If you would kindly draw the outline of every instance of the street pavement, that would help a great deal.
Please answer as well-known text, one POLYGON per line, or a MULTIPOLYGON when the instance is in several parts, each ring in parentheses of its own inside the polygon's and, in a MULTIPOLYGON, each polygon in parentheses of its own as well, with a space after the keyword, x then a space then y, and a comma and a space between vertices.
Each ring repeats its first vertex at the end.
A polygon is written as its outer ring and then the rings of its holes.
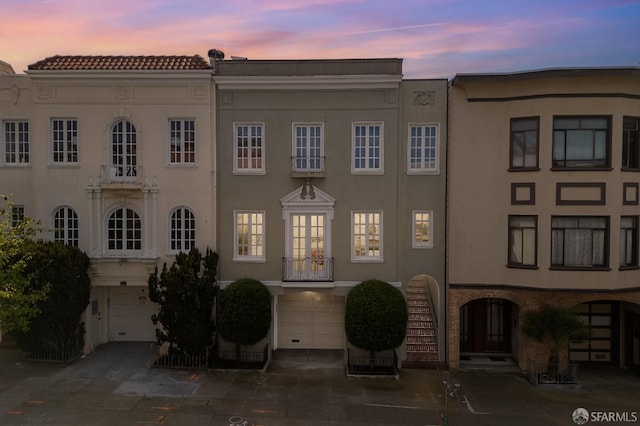
MULTIPOLYGON (((593 415, 598 412, 627 413, 627 419, 640 410, 640 380, 618 368, 579 370, 580 389, 550 389, 533 386, 520 374, 479 371, 474 372, 402 369, 398 378, 347 377, 339 353, 328 351, 276 351, 266 372, 234 370, 178 370, 149 368, 156 348, 152 343, 122 343, 103 344, 94 353, 67 365, 28 362, 19 358, 16 350, 0 349, 0 425, 234 425, 238 426, 339 425, 357 426, 362 425, 575 425, 571 415, 576 408, 583 407, 593 415)), ((627 424, 631 422, 601 422, 608 425, 627 424)))

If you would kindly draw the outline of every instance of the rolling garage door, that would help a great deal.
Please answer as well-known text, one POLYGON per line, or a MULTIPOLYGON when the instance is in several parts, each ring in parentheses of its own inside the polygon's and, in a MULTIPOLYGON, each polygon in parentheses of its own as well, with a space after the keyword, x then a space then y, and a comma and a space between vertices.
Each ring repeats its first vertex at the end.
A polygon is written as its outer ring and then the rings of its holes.
POLYGON ((277 308, 278 322, 278 348, 285 349, 344 349, 344 317, 345 297, 310 291, 302 292, 279 295, 277 308))
POLYGON ((115 341, 156 341, 155 330, 156 329, 151 320, 151 315, 157 312, 158 305, 150 301, 147 287, 112 287, 110 293, 110 327, 111 339, 115 341))

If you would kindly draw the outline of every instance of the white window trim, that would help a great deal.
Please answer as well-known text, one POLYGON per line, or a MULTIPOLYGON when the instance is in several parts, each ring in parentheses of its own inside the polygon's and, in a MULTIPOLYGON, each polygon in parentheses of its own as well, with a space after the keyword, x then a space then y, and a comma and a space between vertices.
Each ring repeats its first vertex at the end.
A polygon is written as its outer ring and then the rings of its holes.
POLYGON ((32 148, 32 132, 31 123, 29 119, 25 118, 13 118, 9 119, 0 120, 0 129, 1 133, 0 138, 1 143, 0 152, 2 156, 1 164, 7 167, 31 167, 31 161, 33 153, 32 148), (6 162, 6 140, 5 123, 8 122, 26 122, 29 128, 28 135, 29 139, 28 143, 29 149, 29 162, 6 162))
POLYGON ((233 174, 242 175, 266 175, 266 126, 264 122, 233 122, 233 133, 232 137, 233 143, 233 174), (238 168, 237 143, 237 126, 258 126, 262 127, 262 168, 238 168))
POLYGON ((440 160, 440 123, 436 122, 428 122, 424 123, 408 123, 408 130, 406 144, 407 142, 407 175, 436 175, 440 174, 440 170, 439 166, 440 160), (411 168, 411 127, 431 127, 436 127, 436 141, 435 168, 427 168, 423 167, 417 168, 411 168))
POLYGON ((245 262, 262 263, 266 262, 266 212, 263 210, 233 210, 233 253, 232 262, 245 262), (242 255, 238 255, 238 236, 237 229, 238 225, 237 220, 237 215, 243 213, 253 214, 258 213, 262 214, 262 256, 242 255))
POLYGON ((351 128, 351 174, 366 175, 384 175, 384 121, 359 121, 357 122, 353 122, 351 128), (380 126, 380 168, 355 168, 355 126, 370 126, 372 125, 376 125, 380 126))
MULTIPOLYGON (((175 255, 181 252, 188 253, 190 250, 183 249, 179 250, 173 250, 171 247, 172 239, 171 234, 172 228, 172 217, 174 213, 178 210, 187 210, 193 215, 195 230, 195 239, 192 247, 197 247, 198 236, 198 232, 197 219, 195 212, 190 208, 184 205, 180 205, 171 210, 167 218, 167 248, 167 254, 171 255, 175 255)), ((183 244, 185 242, 184 235, 180 240, 183 244)), ((183 234, 184 232, 184 227, 183 230, 183 234)), ((184 221, 184 217, 182 220, 184 221)))
POLYGON ((417 249, 429 249, 433 248, 433 210, 412 210, 412 232, 411 236, 412 242, 412 248, 417 249), (429 221, 428 242, 418 242, 415 240, 416 230, 416 213, 427 213, 429 216, 429 221))
POLYGON ((384 243, 384 227, 383 210, 355 210, 351 212, 351 263, 380 263, 384 262, 384 255, 383 251, 384 243), (379 248, 379 256, 356 256, 355 251, 354 218, 355 214, 374 214, 377 213, 380 215, 379 248))
MULTIPOLYGON (((193 117, 170 117, 167 119, 166 140, 167 140, 166 151, 167 167, 176 167, 180 168, 187 167, 198 167, 199 150, 198 135, 198 125, 197 120, 193 117), (178 121, 182 122, 187 121, 194 121, 194 131, 195 135, 194 144, 194 162, 188 162, 183 161, 177 162, 171 162, 171 121, 178 121)), ((181 141, 182 157, 184 160, 184 140, 181 141)))
MULTIPOLYGON (((51 117, 49 121, 49 165, 53 167, 70 167, 68 166, 78 167, 80 163, 80 136, 79 121, 77 117, 51 117), (57 120, 66 121, 72 120, 76 122, 76 153, 78 160, 74 162, 75 161, 66 161, 66 155, 64 161, 54 161, 54 141, 53 134, 54 136, 53 122, 57 120)), ((67 131, 65 126, 65 132, 67 131)), ((66 150, 63 152, 66 154, 66 150)))
POLYGON ((137 209, 130 205, 118 205, 108 211, 104 218, 104 232, 103 251, 104 257, 113 257, 134 258, 143 256, 143 251, 145 247, 145 227, 143 218, 137 209), (141 225, 140 229, 141 233, 141 248, 138 250, 128 250, 124 248, 121 250, 113 249, 109 249, 109 218, 115 211, 122 209, 129 209, 136 213, 141 225))
MULTIPOLYGON (((320 169, 300 169, 299 171, 309 170, 310 171, 324 171, 324 163, 322 159, 324 158, 325 137, 324 122, 292 122, 292 128, 291 133, 292 137, 291 148, 292 170, 294 169, 296 154, 296 127, 320 127, 320 156, 321 158, 320 169)), ((309 148, 307 145, 307 151, 309 148)))
MULTIPOLYGON (((74 208, 69 205, 58 205, 52 212, 49 219, 50 225, 50 240, 55 242, 55 233, 56 229, 55 224, 55 217, 56 213, 62 209, 69 209, 75 214, 78 221, 78 228, 76 229, 78 232, 78 247, 80 243, 80 221, 79 216, 77 212, 74 208)), ((66 225, 66 222, 69 218, 65 215, 65 227, 63 228, 64 236, 62 243, 69 246, 68 235, 69 229, 66 225)))

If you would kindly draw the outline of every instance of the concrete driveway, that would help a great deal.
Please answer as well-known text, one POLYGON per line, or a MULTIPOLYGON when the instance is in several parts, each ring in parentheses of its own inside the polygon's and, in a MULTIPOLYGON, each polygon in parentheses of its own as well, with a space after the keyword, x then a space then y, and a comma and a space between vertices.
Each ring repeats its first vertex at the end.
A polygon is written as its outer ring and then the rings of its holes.
POLYGON ((149 367, 155 350, 152 343, 113 343, 100 347, 95 353, 66 366, 33 363, 11 358, 8 351, 0 351, 0 424, 15 425, 235 425, 442 425, 445 418, 449 425, 572 425, 571 412, 579 407, 595 410, 640 410, 640 381, 616 370, 607 373, 617 375, 610 381, 597 373, 579 390, 550 391, 533 387, 519 374, 476 372, 471 373, 428 370, 402 370, 399 379, 346 377, 340 357, 331 352, 297 351, 277 351, 267 372, 222 370, 201 371, 153 369, 149 367))

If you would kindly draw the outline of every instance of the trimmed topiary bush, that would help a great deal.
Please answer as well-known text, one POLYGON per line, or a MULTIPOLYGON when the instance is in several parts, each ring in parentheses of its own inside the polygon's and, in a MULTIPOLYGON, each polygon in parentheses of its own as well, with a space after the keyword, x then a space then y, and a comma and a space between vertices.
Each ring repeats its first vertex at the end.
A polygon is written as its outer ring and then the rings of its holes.
POLYGON ((399 290, 388 283, 377 280, 369 280, 361 283, 352 289, 347 296, 345 318, 345 329, 348 341, 355 346, 369 351, 372 362, 375 352, 394 349, 401 345, 405 337, 408 318, 407 307, 403 294, 399 290))
POLYGON ((247 277, 233 282, 222 292, 217 305, 217 331, 225 340, 236 344, 236 361, 240 362, 241 345, 252 345, 266 337, 271 326, 271 295, 267 287, 259 281, 247 277))

